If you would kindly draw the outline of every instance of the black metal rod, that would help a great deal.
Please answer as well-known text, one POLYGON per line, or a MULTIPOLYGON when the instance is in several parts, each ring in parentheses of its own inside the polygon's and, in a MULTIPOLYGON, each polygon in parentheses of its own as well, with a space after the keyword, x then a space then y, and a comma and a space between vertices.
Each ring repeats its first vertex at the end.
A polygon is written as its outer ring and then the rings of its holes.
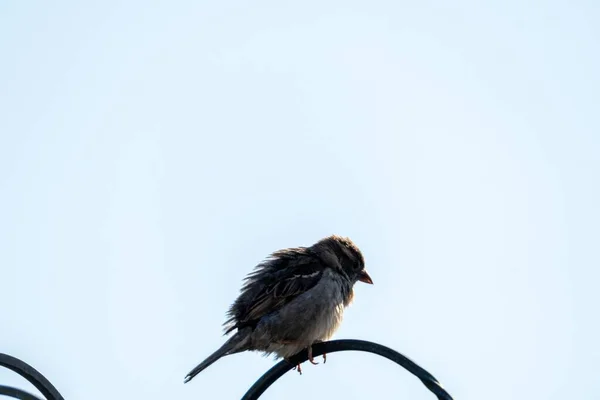
POLYGON ((47 400, 64 400, 64 399, 53 385, 39 372, 28 364, 14 357, 1 353, 0 354, 0 365, 13 371, 25 378, 37 388, 47 400))
POLYGON ((9 396, 16 399, 23 400, 41 400, 40 398, 30 393, 20 389, 12 387, 0 385, 0 395, 5 396, 9 396))
MULTIPOLYGON (((314 344, 312 347, 313 356, 317 356, 341 351, 361 351, 376 354, 386 358, 396 363, 404 368, 421 380, 425 386, 441 400, 452 400, 451 396, 441 385, 434 376, 405 356, 394 350, 376 343, 359 340, 336 340, 334 341, 325 342, 314 344)), ((305 349, 304 351, 292 357, 289 361, 283 360, 277 364, 268 371, 260 378, 254 384, 243 397, 242 400, 256 400, 278 379, 295 366, 308 360, 308 354, 305 349)))

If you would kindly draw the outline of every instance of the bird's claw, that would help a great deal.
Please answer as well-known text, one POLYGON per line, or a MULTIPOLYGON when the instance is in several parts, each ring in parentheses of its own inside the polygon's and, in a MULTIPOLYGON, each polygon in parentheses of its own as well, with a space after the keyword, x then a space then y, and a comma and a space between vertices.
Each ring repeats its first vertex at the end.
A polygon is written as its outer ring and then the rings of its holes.
POLYGON ((292 368, 294 369, 292 370, 296 370, 296 368, 298 372, 301 376, 302 374, 302 372, 300 364, 298 364, 292 368))
POLYGON ((315 363, 312 353, 312 346, 309 346, 307 350, 308 350, 308 360, 312 363, 310 364, 316 365, 320 363, 316 362, 315 363))
MULTIPOLYGON (((308 346, 307 348, 308 356, 308 360, 311 364, 316 365, 320 363, 315 361, 313 355, 312 350, 312 346, 308 346)), ((293 368, 293 370, 297 370, 300 375, 302 375, 302 371, 301 366, 300 364, 296 364, 293 368)), ((321 356, 323 356, 323 363, 326 363, 326 353, 325 353, 321 356)), ((287 360, 290 361, 291 363, 291 360, 287 360)))

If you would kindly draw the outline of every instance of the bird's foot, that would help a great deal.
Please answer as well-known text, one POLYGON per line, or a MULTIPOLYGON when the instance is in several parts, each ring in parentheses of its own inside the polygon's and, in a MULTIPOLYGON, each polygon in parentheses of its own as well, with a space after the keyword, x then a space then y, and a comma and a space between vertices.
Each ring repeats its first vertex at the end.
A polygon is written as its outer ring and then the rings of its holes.
POLYGON ((300 375, 302 375, 302 370, 300 364, 294 364, 292 360, 288 358, 285 358, 286 361, 293 365, 294 365, 292 369, 295 370, 297 370, 300 375))
POLYGON ((297 364, 294 368, 293 366, 293 370, 297 370, 300 375, 302 375, 301 365, 299 364, 297 364))
POLYGON ((310 364, 316 365, 320 363, 316 362, 315 363, 312 353, 312 344, 310 347, 309 345, 307 349, 308 351, 308 360, 312 363, 310 364))
MULTIPOLYGON (((326 362, 327 356, 326 358, 326 353, 324 353, 322 354, 323 360, 324 365, 326 362)), ((321 343, 325 342, 322 340, 316 340, 313 344, 321 343)))

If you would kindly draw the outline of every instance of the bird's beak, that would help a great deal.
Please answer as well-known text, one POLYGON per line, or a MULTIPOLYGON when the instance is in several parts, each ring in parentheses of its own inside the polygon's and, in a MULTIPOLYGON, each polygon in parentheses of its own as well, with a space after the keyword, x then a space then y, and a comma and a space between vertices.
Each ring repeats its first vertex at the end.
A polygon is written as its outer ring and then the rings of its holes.
POLYGON ((371 278, 365 269, 364 269, 359 273, 358 278, 358 280, 365 283, 372 284, 373 284, 373 282, 371 278))

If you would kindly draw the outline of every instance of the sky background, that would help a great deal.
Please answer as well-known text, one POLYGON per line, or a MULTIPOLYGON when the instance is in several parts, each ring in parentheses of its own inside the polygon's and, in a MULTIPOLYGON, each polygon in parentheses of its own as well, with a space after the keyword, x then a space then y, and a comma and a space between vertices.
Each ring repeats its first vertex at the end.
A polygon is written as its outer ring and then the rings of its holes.
MULTIPOLYGON (((238 399, 274 362, 253 352, 224 358, 184 386, 184 375, 223 342, 221 323, 247 272, 275 249, 311 244, 332 233, 351 237, 361 247, 375 285, 356 285, 356 296, 336 337, 375 341, 404 353, 435 375, 456 399, 595 399, 598 395, 600 275, 600 50, 600 4, 596 1, 409 2, 401 1, 209 1, 51 2, 1 1, 0 7, 0 351, 22 359, 41 371, 67 399, 238 399)), ((367 353, 332 353, 326 365, 304 365, 304 375, 287 374, 262 396, 266 399, 433 399, 432 394, 414 377, 388 361, 367 353)), ((0 370, 0 382, 34 391, 31 386, 9 371, 0 370)))

